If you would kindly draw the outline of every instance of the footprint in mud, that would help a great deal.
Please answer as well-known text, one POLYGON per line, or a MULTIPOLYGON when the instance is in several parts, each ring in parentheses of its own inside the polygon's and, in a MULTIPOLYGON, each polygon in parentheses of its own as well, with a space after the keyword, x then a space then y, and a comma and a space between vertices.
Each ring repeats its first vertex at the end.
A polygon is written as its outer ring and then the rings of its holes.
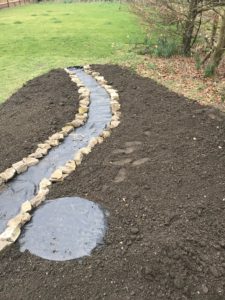
POLYGON ((121 168, 123 169, 120 169, 114 180, 115 183, 120 183, 124 181, 127 177, 127 172, 125 168, 121 168))
POLYGON ((143 144, 141 141, 129 141, 131 142, 126 142, 125 145, 126 147, 130 147, 139 146, 143 144))
POLYGON ((112 165, 119 166, 123 166, 131 163, 132 161, 132 159, 128 158, 120 160, 112 162, 111 163, 112 165))
POLYGON ((148 137, 150 136, 151 132, 148 130, 143 133, 148 137))
POLYGON ((213 120, 215 120, 219 122, 222 122, 224 119, 225 114, 222 112, 214 108, 201 108, 203 109, 198 109, 193 112, 198 115, 200 114, 204 114, 208 115, 209 118, 213 120))
MULTIPOLYGON (((114 180, 115 183, 120 183, 126 180, 127 178, 127 171, 125 167, 126 166, 128 167, 129 165, 136 166, 143 164, 148 161, 148 158, 143 158, 136 160, 136 157, 130 158, 129 156, 126 158, 111 162, 112 165, 123 167, 118 172, 114 180)), ((114 155, 127 155, 132 154, 136 151, 139 150, 140 147, 143 143, 140 141, 128 141, 130 142, 125 142, 125 147, 122 149, 116 149, 111 153, 114 155)))
POLYGON ((146 158, 142 158, 137 160, 132 163, 132 166, 139 166, 143 164, 144 164, 150 160, 147 156, 146 158))
POLYGON ((117 149, 113 150, 112 154, 130 154, 138 150, 139 146, 143 145, 142 144, 142 142, 138 141, 132 141, 130 142, 126 142, 125 144, 125 148, 121 149, 117 149))

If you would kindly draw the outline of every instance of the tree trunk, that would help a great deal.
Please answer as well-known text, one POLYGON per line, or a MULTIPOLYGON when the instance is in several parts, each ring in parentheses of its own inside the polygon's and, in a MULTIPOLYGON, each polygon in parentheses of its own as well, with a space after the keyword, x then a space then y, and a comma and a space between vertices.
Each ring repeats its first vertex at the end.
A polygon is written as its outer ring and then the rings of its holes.
POLYGON ((214 74, 217 67, 218 67, 222 59, 223 55, 225 51, 225 8, 221 16, 221 25, 219 31, 218 43, 217 44, 212 55, 212 58, 210 64, 212 67, 212 71, 214 74))
POLYGON ((213 23, 212 28, 210 42, 210 47, 213 48, 215 41, 218 27, 219 21, 219 15, 216 13, 214 13, 213 19, 213 23))
POLYGON ((195 22, 198 14, 197 7, 198 9, 198 1, 196 0, 191 0, 189 5, 188 12, 187 21, 186 19, 184 28, 183 37, 183 43, 182 41, 183 47, 183 53, 186 55, 190 55, 192 44, 194 30, 195 26, 195 22))

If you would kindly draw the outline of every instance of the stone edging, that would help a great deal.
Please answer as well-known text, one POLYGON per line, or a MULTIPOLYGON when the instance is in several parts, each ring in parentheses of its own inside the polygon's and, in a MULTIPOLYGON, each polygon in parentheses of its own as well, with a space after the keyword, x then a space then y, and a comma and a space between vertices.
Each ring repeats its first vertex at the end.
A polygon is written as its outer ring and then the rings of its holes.
POLYGON ((80 94, 79 99, 80 99, 78 113, 76 113, 73 121, 66 123, 64 127, 62 127, 61 131, 57 132, 50 136, 47 140, 42 143, 39 143, 37 149, 32 153, 20 161, 15 163, 10 167, 0 173, 0 186, 6 183, 10 180, 15 176, 24 172, 30 167, 38 164, 40 159, 47 155, 50 149, 55 147, 59 145, 70 132, 79 127, 83 125, 87 119, 87 115, 89 102, 90 93, 88 89, 84 86, 78 77, 73 77, 71 80, 76 83, 79 88, 78 93, 80 94))
MULTIPOLYGON (((49 179, 45 178, 40 181, 38 193, 33 198, 24 202, 21 206, 20 213, 10 220, 8 222, 5 231, 0 236, 0 251, 17 240, 21 232, 21 227, 31 219, 31 211, 37 207, 46 200, 46 197, 49 192, 49 189, 53 182, 63 181, 68 176, 75 171, 76 167, 80 165, 83 157, 91 152, 93 147, 97 144, 101 144, 105 138, 109 137, 111 133, 111 129, 116 128, 120 122, 119 120, 121 115, 118 92, 111 87, 99 73, 91 70, 90 66, 84 66, 85 73, 92 75, 101 86, 104 87, 111 97, 110 105, 111 103, 112 116, 111 121, 98 137, 90 139, 88 146, 80 149, 74 156, 74 159, 67 162, 64 166, 57 169, 52 173, 49 179)), ((72 81, 73 81, 77 84, 79 88, 78 92, 80 93, 80 105, 79 112, 76 116, 74 122, 78 121, 83 124, 87 118, 88 107, 90 98, 90 92, 84 86, 78 77, 72 73, 69 69, 65 69, 70 76, 72 81)), ((74 126, 68 123, 68 132, 67 134, 73 130, 74 126)))

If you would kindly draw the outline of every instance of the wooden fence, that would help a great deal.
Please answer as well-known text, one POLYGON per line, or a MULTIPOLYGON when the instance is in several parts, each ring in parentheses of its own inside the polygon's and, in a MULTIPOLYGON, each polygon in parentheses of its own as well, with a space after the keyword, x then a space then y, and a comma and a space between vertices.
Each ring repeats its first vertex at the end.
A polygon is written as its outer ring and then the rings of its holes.
MULTIPOLYGON (((28 3, 36 3, 40 1, 47 2, 49 1, 43 0, 0 0, 0 9, 5 8, 13 7, 16 6, 28 3)), ((124 2, 128 2, 131 0, 72 0, 72 2, 96 2, 100 1, 105 2, 120 2, 120 3, 124 2)), ((62 2, 62 0, 58 0, 60 1, 54 1, 57 2, 62 2)))
POLYGON ((5 8, 12 7, 20 5, 27 3, 33 3, 38 1, 35 0, 0 0, 0 9, 5 8))

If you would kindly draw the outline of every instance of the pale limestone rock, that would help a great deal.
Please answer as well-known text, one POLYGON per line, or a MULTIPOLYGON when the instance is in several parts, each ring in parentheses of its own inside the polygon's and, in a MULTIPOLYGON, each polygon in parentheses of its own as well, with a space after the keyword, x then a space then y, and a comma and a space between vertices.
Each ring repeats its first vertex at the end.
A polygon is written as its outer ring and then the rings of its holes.
POLYGON ((84 147, 80 149, 80 152, 85 155, 88 155, 91 151, 91 147, 87 146, 88 147, 84 147))
POLYGON ((101 136, 97 137, 98 143, 99 144, 103 143, 104 140, 103 137, 99 137, 101 136))
POLYGON ((6 240, 0 240, 0 251, 1 251, 11 244, 12 243, 6 240))
MULTIPOLYGON (((73 120, 70 122, 68 122, 64 125, 67 126, 73 126, 74 127, 72 123, 73 121, 73 120)), ((62 130, 61 133, 63 133, 62 130)))
POLYGON ((68 161, 65 165, 65 167, 70 168, 73 172, 76 168, 76 164, 74 160, 72 160, 68 161))
POLYGON ((78 110, 79 114, 83 114, 87 112, 88 111, 88 107, 82 106, 80 106, 78 110))
POLYGON ((7 224, 8 227, 14 227, 14 228, 18 227, 22 228, 20 227, 26 223, 26 222, 30 221, 31 217, 32 216, 28 213, 21 213, 19 214, 10 220, 9 221, 7 224))
MULTIPOLYGON (((63 134, 64 138, 68 136, 69 135, 65 132, 61 130, 61 131, 58 132, 61 134, 63 134)), ((68 126, 67 124, 66 126, 68 126)), ((72 126, 71 124, 70 126, 72 126)))
POLYGON ((35 152, 29 155, 29 157, 35 158, 37 158, 35 159, 40 158, 46 155, 48 151, 47 149, 37 148, 35 152))
POLYGON ((14 168, 11 167, 11 168, 6 169, 5 171, 0 174, 0 178, 5 182, 6 182, 12 178, 14 177, 12 176, 14 176, 16 172, 14 168))
POLYGON ((70 174, 74 171, 72 167, 71 169, 69 166, 63 166, 61 169, 63 174, 63 178, 65 174, 70 174))
POLYGON ((63 173, 62 177, 62 181, 71 174, 72 173, 63 173))
POLYGON ((26 171, 28 167, 27 166, 23 161, 20 161, 12 165, 12 166, 16 171, 18 174, 22 173, 26 171))
POLYGON ((92 137, 89 142, 88 146, 92 148, 97 144, 98 144, 98 138, 96 137, 92 137))
POLYGON ((78 83, 77 84, 78 89, 80 87, 84 87, 84 84, 82 82, 80 82, 78 83))
POLYGON ((38 146, 39 148, 48 150, 52 147, 47 143, 42 143, 38 144, 38 146))
POLYGON ((28 167, 33 166, 37 164, 38 164, 39 160, 35 158, 29 157, 25 157, 27 158, 23 158, 23 161, 28 167))
POLYGON ((109 133, 111 132, 106 130, 102 132, 101 135, 104 139, 109 137, 111 133, 109 133))
POLYGON ((49 136, 49 140, 57 140, 62 141, 64 138, 63 134, 57 133, 53 134, 50 138, 49 136))
POLYGON ((51 181, 49 179, 45 178, 43 178, 40 183, 39 185, 39 189, 43 190, 44 189, 45 189, 51 185, 51 181))
POLYGON ((76 113, 75 115, 75 119, 78 120, 83 120, 87 118, 88 114, 87 113, 79 114, 81 113, 76 113))
POLYGON ((96 75, 94 76, 97 81, 103 81, 104 79, 104 77, 102 76, 96 75))
POLYGON ((72 126, 64 126, 62 129, 62 131, 66 133, 67 134, 71 133, 74 129, 74 127, 72 126))
POLYGON ((81 94, 88 92, 88 89, 85 87, 81 87, 78 89, 78 93, 81 94))
POLYGON ((76 128, 77 128, 84 124, 84 122, 80 120, 75 120, 71 122, 75 129, 76 128))
POLYGON ((21 209, 20 212, 22 213, 26 213, 32 210, 32 207, 30 201, 26 200, 28 201, 26 201, 21 205, 21 209))
POLYGON ((90 70, 90 65, 84 65, 83 67, 85 71, 88 70, 90 70))
POLYGON ((62 181, 63 180, 62 176, 63 178, 63 174, 61 169, 57 169, 57 170, 53 172, 50 178, 51 181, 54 182, 62 181))
POLYGON ((111 86, 107 84, 103 84, 103 86, 107 91, 108 92, 113 91, 112 87, 111 86))
POLYGON ((84 114, 76 113, 75 116, 75 120, 79 120, 83 121, 84 119, 84 114))
POLYGON ((89 100, 86 98, 83 99, 78 102, 82 105, 87 106, 89 105, 89 100))
POLYGON ((19 236, 21 232, 21 231, 19 227, 14 228, 16 227, 7 227, 5 231, 0 235, 0 240, 3 240, 11 242, 15 242, 19 236))
POLYGON ((69 74, 72 72, 68 69, 66 68, 65 68, 64 67, 64 71, 69 74))
MULTIPOLYGON (((79 95, 79 99, 81 100, 85 99, 89 99, 90 95, 90 94, 89 90, 88 92, 83 93, 79 95)), ((80 101, 79 102, 80 104, 80 101)))
POLYGON ((120 104, 116 102, 113 102, 111 105, 112 112, 113 114, 119 110, 120 110, 120 104))
POLYGON ((95 77, 100 75, 100 73, 95 71, 93 73, 92 71, 92 76, 95 77))
POLYGON ((115 101, 118 101, 119 99, 119 95, 116 93, 111 93, 111 99, 115 101))
POLYGON ((75 154, 74 159, 74 160, 77 166, 80 165, 83 158, 83 155, 81 151, 80 150, 75 154))
POLYGON ((111 119, 111 121, 118 121, 119 120, 119 116, 116 114, 114 114, 111 119))
POLYGON ((120 118, 122 113, 120 112, 122 111, 117 111, 112 114, 116 116, 119 118, 120 118))
POLYGON ((83 85, 79 78, 75 77, 74 76, 73 74, 71 77, 71 81, 77 84, 78 85, 76 86, 81 85, 83 86, 83 85))
POLYGON ((41 203, 45 201, 46 197, 46 194, 44 193, 38 193, 37 195, 30 200, 30 202, 33 208, 38 207, 41 203))
POLYGON ((57 140, 47 140, 46 143, 47 143, 51 146, 54 147, 59 145, 59 141, 57 140))
POLYGON ((115 128, 119 126, 120 122, 121 121, 112 121, 110 124, 110 128, 115 128))
POLYGON ((111 93, 114 93, 116 91, 111 87, 113 86, 108 86, 107 91, 111 96, 111 93))
POLYGON ((47 188, 41 188, 43 189, 40 188, 37 195, 40 195, 38 194, 46 196, 49 192, 49 188, 45 187, 47 188))

